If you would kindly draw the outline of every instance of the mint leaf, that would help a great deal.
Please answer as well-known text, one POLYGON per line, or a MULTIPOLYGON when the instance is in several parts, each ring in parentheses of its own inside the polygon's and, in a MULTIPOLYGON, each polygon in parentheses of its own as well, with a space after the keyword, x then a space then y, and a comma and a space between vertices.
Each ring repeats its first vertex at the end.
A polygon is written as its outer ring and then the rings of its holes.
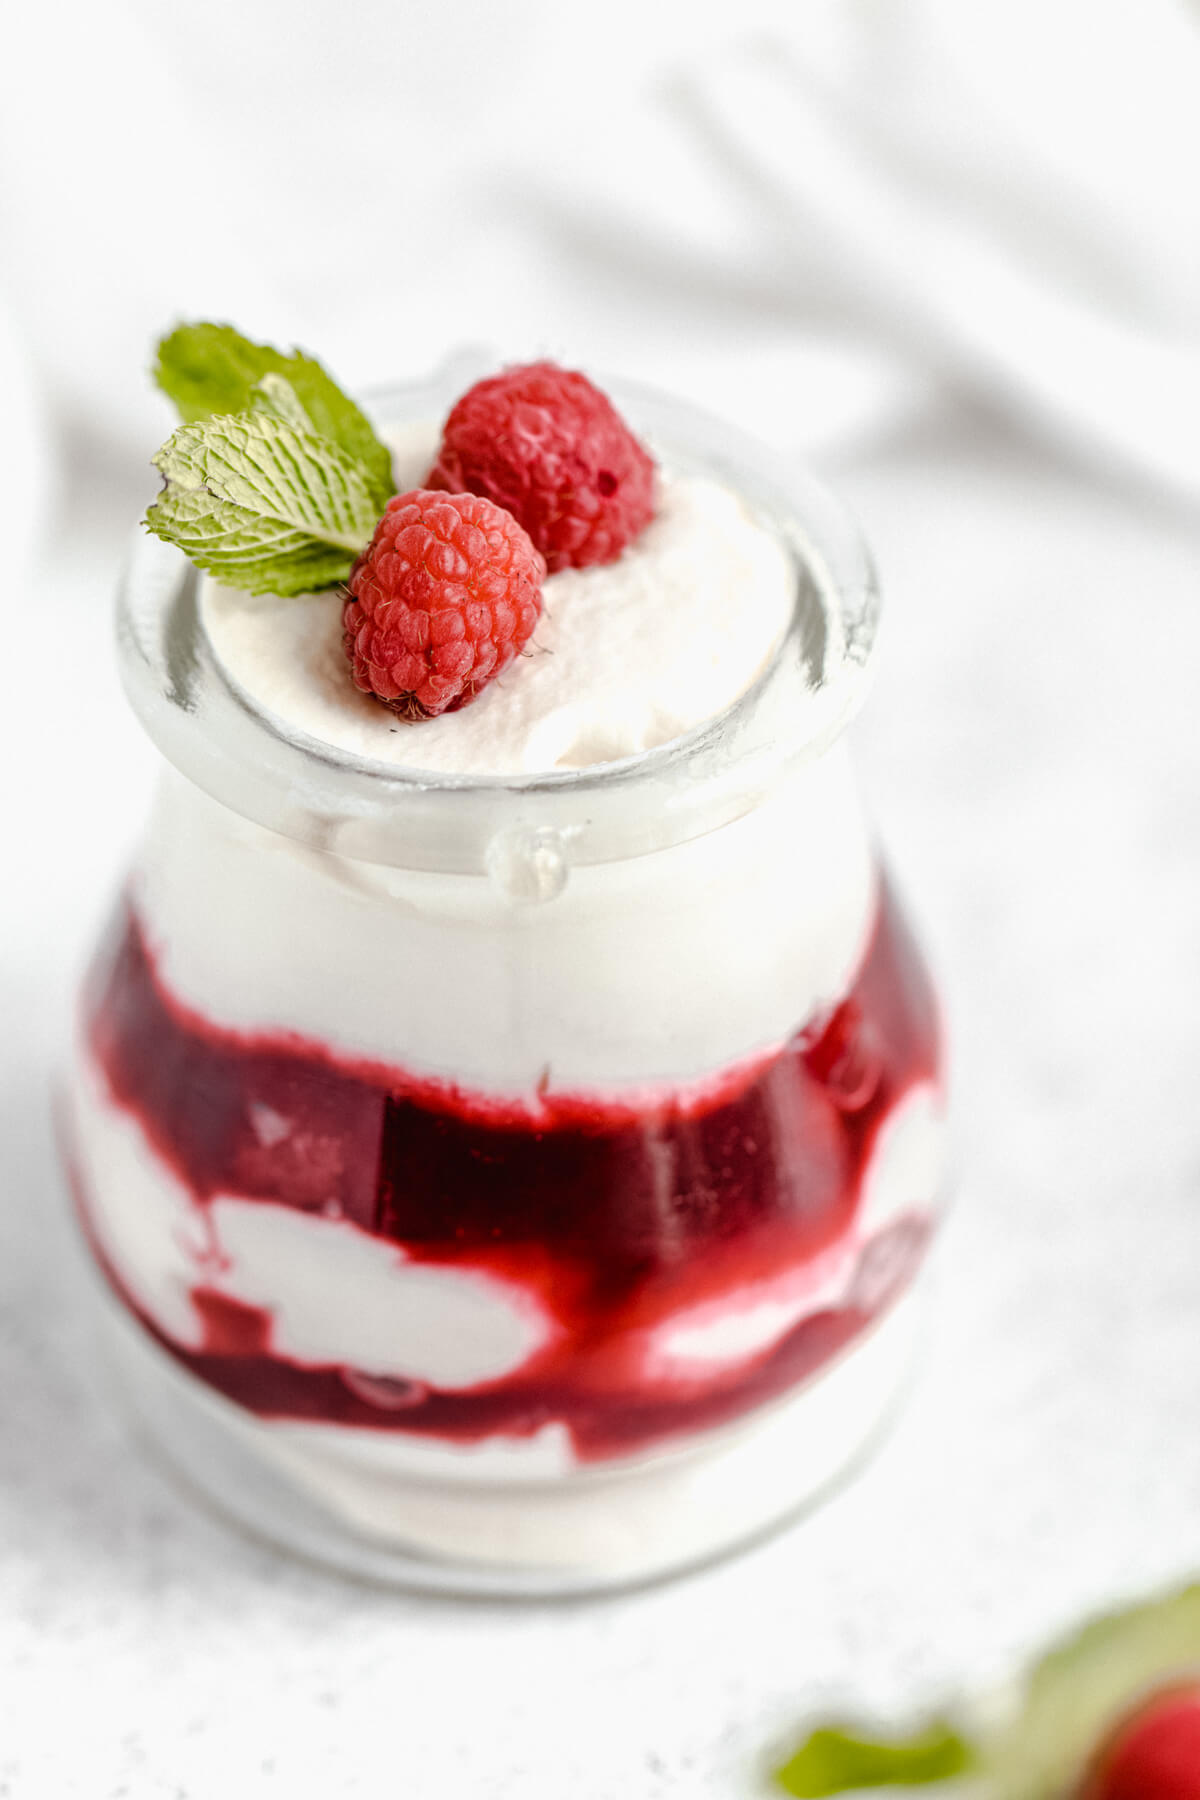
POLYGON ((1055 1646, 1034 1665, 1021 1688, 980 1712, 975 1745, 941 1723, 904 1742, 882 1745, 830 1727, 816 1731, 774 1777, 779 1787, 802 1800, 872 1788, 932 1784, 968 1774, 979 1778, 988 1800, 1059 1800, 1076 1793, 1097 1750, 1121 1721, 1163 1689, 1200 1678, 1200 1584, 1094 1620, 1055 1646))
POLYGON ((246 338, 229 325, 202 322, 180 325, 159 342, 153 373, 158 386, 174 401, 185 424, 213 416, 244 412, 254 404, 254 393, 264 376, 280 375, 289 383, 315 434, 328 439, 364 465, 378 514, 394 491, 390 453, 357 405, 341 390, 318 361, 297 350, 287 353, 246 338))
POLYGON ((949 1780, 969 1772, 975 1765, 974 1753, 961 1737, 946 1724, 933 1724, 915 1736, 900 1742, 886 1743, 867 1740, 834 1728, 819 1728, 775 1774, 775 1781, 785 1792, 806 1800, 870 1788, 927 1785, 949 1780))
POLYGON ((232 417, 217 416, 179 428, 154 459, 166 485, 144 521, 150 531, 181 548, 201 569, 237 588, 286 596, 330 586, 346 578, 358 553, 372 538, 379 511, 371 484, 361 465, 335 445, 267 410, 232 417))
POLYGON ((315 435, 311 418, 300 401, 292 384, 281 375, 273 372, 263 376, 250 392, 247 411, 268 413, 280 419, 297 430, 315 435))

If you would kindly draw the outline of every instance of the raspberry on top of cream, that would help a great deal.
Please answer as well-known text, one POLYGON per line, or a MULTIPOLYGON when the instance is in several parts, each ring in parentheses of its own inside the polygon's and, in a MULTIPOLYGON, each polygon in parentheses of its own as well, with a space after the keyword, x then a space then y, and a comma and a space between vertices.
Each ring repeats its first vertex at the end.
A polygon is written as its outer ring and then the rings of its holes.
POLYGON ((551 573, 613 562, 642 532, 655 512, 653 460, 606 397, 586 376, 545 361, 509 369, 476 383, 457 401, 446 420, 429 482, 430 488, 485 496, 508 511, 528 533, 551 573))
POLYGON ((622 760, 670 742, 725 711, 763 671, 792 618, 797 571, 782 541, 716 480, 661 470, 603 393, 582 374, 539 361, 478 381, 455 403, 441 428, 410 426, 389 445, 314 359, 251 342, 224 325, 181 326, 160 344, 156 376, 185 421, 155 458, 165 487, 146 515, 147 528, 185 551, 208 577, 200 609, 217 663, 249 699, 294 729, 350 754, 427 772, 512 776, 576 769, 622 760))
MULTIPOLYGON (((780 539, 752 516, 738 496, 710 478, 659 471, 654 518, 615 562, 550 575, 543 584, 543 614, 523 655, 461 710, 409 726, 349 682, 342 640, 342 612, 328 594, 295 598, 249 597, 207 580, 200 607, 207 636, 224 670, 251 698, 287 724, 350 754, 440 773, 521 774, 580 768, 637 754, 667 742, 726 709, 760 674, 788 626, 795 598, 796 570, 780 539)), ((388 434, 399 489, 419 482, 437 446, 436 426, 418 425, 388 434)))

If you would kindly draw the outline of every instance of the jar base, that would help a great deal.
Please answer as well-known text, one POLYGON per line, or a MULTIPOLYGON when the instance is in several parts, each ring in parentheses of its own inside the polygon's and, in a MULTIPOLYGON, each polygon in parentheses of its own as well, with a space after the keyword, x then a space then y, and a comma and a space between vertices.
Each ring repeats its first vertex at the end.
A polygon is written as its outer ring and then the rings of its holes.
POLYGON ((866 1334, 798 1392, 735 1426, 673 1451, 542 1479, 438 1480, 403 1468, 404 1447, 386 1434, 256 1419, 204 1386, 172 1360, 106 1292, 102 1302, 105 1336, 127 1409, 175 1474, 226 1517, 253 1535, 308 1561, 372 1582, 427 1592, 521 1598, 582 1595, 649 1583, 717 1559, 783 1525, 821 1501, 873 1448, 908 1382, 916 1344, 921 1292, 920 1283, 866 1334))

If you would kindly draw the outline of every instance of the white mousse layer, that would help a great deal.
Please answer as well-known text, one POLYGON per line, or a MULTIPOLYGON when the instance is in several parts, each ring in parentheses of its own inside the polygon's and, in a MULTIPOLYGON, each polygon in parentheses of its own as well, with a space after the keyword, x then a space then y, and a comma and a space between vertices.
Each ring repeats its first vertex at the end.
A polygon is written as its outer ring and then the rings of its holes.
POLYGON ((133 892, 170 991, 216 1023, 252 1031, 291 1030, 329 1047, 493 1093, 530 1096, 541 1081, 561 1090, 699 1080, 785 1040, 817 1010, 840 999, 864 952, 874 916, 876 888, 872 854, 847 753, 841 745, 775 788, 751 813, 690 843, 612 864, 572 869, 564 891, 542 905, 524 905, 487 877, 395 870, 316 851, 243 820, 176 775, 167 776, 152 819, 133 892))
MULTIPOLYGON (((755 680, 788 626, 797 587, 794 564, 775 535, 753 519, 737 495, 709 478, 660 474, 656 518, 613 565, 558 573, 544 583, 544 614, 525 656, 465 708, 435 720, 408 724, 352 685, 342 644, 341 603, 335 594, 288 600, 248 596, 205 582, 200 613, 212 646, 229 675, 255 700, 292 726, 350 753, 424 770, 491 775, 570 769, 626 757, 667 742, 728 707, 755 680)), ((396 480, 401 489, 419 485, 433 460, 437 433, 420 426, 395 441, 396 480)))
POLYGON ((482 1486, 460 1478, 471 1453, 442 1477, 401 1465, 395 1443, 376 1434, 309 1425, 258 1423, 191 1378, 113 1308, 113 1344, 135 1409, 185 1476, 256 1533, 360 1576, 437 1588, 529 1594, 599 1588, 665 1575, 729 1548, 812 1503, 852 1464, 884 1422, 908 1375, 915 1340, 917 1295, 908 1295, 813 1382, 738 1426, 699 1440, 682 1453, 602 1471, 579 1470, 551 1482, 528 1476, 506 1483, 504 1462, 489 1453, 482 1486))

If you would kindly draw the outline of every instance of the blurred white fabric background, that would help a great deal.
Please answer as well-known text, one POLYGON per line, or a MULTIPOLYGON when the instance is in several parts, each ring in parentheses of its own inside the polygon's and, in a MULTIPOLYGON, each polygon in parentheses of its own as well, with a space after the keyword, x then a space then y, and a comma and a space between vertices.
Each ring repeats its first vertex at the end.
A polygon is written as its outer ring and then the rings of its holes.
POLYGON ((696 391, 790 446, 809 448, 875 427, 929 380, 981 397, 1075 448, 1200 499, 1200 245, 1194 172, 1200 165, 1200 33, 1190 0, 748 0, 738 7, 615 0, 596 13, 546 0, 405 0, 211 1, 201 9, 119 0, 95 9, 51 0, 11 20, 0 75, 3 291, 61 429, 142 457, 164 418, 140 380, 152 338, 180 313, 236 318, 248 331, 312 343, 354 383, 420 371, 462 342, 491 341, 513 356, 543 347, 696 391))
POLYGON ((0 1689, 7 1697, 0 1786, 17 1796, 318 1795, 731 1797, 749 1792, 757 1755, 824 1696, 905 1708, 998 1670, 1081 1608, 1200 1567, 1200 1130, 1200 732, 1200 7, 1188 0, 612 0, 603 8, 524 0, 211 0, 204 8, 47 0, 7 17, 0 59, 0 523, 10 567, 0 688, 10 871, 0 890, 0 1157, 0 1689), (93 1381, 44 1105, 75 967, 143 813, 152 760, 119 699, 109 642, 109 595, 124 541, 154 487, 148 460, 172 421, 144 375, 154 338, 177 317, 229 317, 250 333, 312 347, 350 385, 418 373, 467 341, 632 374, 681 391, 823 467, 859 513, 883 570, 889 619, 880 686, 858 732, 864 779, 943 972, 955 1034, 962 1191, 939 1255, 939 1302, 924 1382, 882 1459, 820 1518, 727 1567, 639 1600, 509 1613, 369 1595, 280 1562, 193 1511, 128 1443, 93 1381))

